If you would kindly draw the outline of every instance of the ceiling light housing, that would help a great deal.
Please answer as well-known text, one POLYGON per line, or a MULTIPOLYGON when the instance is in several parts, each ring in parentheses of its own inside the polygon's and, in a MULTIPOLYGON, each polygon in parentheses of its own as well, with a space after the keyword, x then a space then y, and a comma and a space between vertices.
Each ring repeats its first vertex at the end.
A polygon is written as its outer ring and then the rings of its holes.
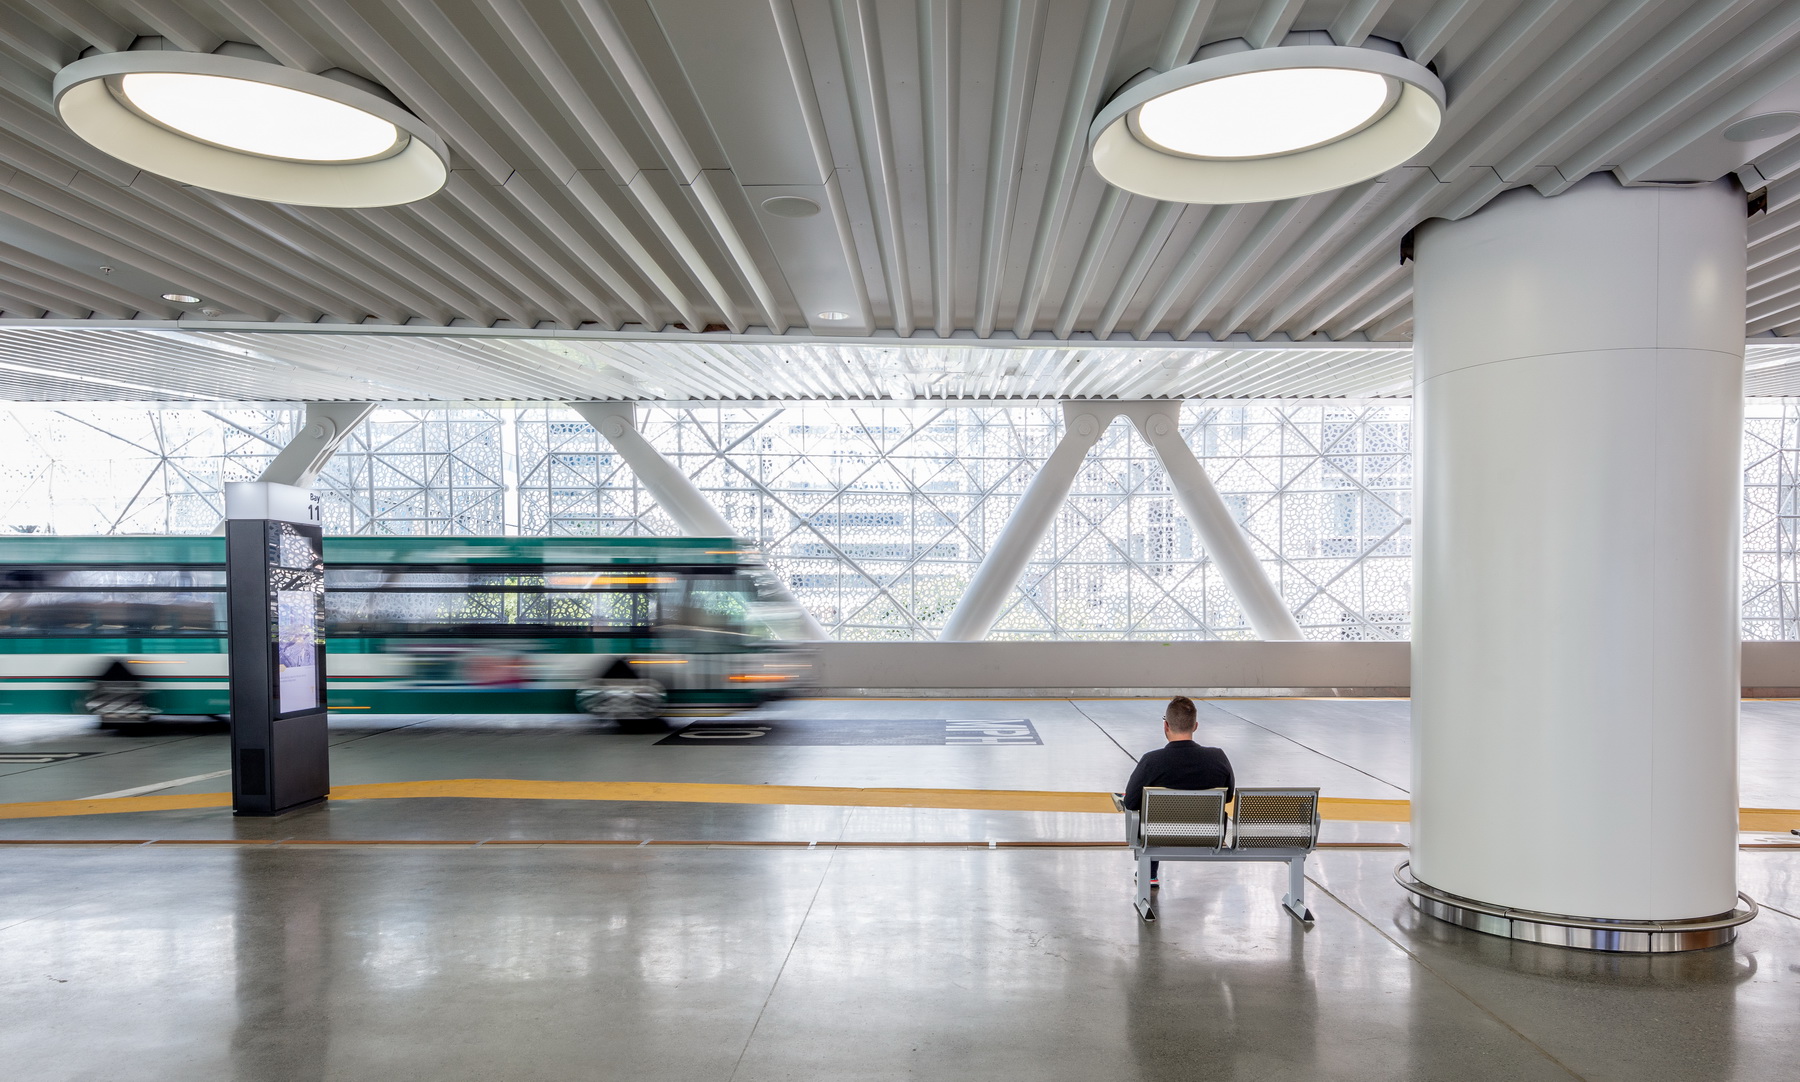
POLYGON ((55 107, 66 125, 87 142, 127 163, 179 182, 232 195, 287 204, 334 207, 378 207, 417 201, 441 189, 448 177, 448 151, 442 139, 409 111, 380 95, 335 79, 244 56, 145 49, 92 55, 62 68, 52 84, 55 107))
MULTIPOLYGON (((1090 155, 1096 169, 1109 183, 1133 193, 1165 201, 1206 204, 1242 204, 1289 199, 1345 187, 1393 169, 1424 149, 1439 130, 1446 101, 1443 85, 1430 71, 1398 54, 1398 47, 1371 38, 1367 48, 1303 43, 1254 50, 1240 40, 1207 47, 1195 63, 1131 82, 1102 109, 1090 129, 1090 155)), ((1322 35, 1291 35, 1289 41, 1330 41, 1322 35)))

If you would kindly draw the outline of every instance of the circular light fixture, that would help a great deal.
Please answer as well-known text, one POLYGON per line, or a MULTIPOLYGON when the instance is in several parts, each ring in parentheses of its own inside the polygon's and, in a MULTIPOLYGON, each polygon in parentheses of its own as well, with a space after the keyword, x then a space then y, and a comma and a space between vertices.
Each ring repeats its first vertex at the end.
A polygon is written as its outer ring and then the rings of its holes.
POLYGON ((1727 140, 1737 142, 1750 142, 1785 134, 1800 126, 1800 114, 1785 111, 1761 114, 1741 119, 1724 128, 1721 134, 1727 140))
POLYGON ((1172 202, 1230 204, 1275 201, 1337 189, 1373 177, 1406 161, 1429 144, 1441 124, 1446 96, 1441 82, 1427 69, 1398 55, 1375 48, 1301 45, 1227 52, 1130 84, 1103 108, 1090 129, 1090 153, 1095 167, 1109 183, 1133 193, 1172 202))
POLYGON ((199 297, 187 294, 177 293, 165 293, 161 295, 164 300, 180 304, 198 304, 200 300, 199 297))
POLYGON ((58 72, 53 85, 54 105, 67 127, 92 145, 135 166, 185 184, 247 198, 308 206, 375 207, 415 201, 435 193, 447 180, 448 150, 440 137, 407 110, 380 95, 339 80, 243 56, 151 50, 97 54, 72 63, 58 72))
POLYGON ((801 196, 784 195, 767 198, 760 204, 767 213, 783 218, 798 219, 814 216, 820 213, 821 207, 817 201, 801 196))
POLYGON ((823 321, 843 321, 851 318, 851 314, 847 312, 834 310, 820 311, 816 314, 817 318, 823 321))

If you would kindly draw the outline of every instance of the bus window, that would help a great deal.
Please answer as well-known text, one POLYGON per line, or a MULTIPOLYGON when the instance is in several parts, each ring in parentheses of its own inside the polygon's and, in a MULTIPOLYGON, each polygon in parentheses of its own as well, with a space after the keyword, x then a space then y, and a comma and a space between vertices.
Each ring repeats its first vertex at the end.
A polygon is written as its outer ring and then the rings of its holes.
POLYGON ((653 589, 664 577, 578 570, 552 571, 539 568, 517 571, 495 569, 331 568, 327 570, 327 634, 345 637, 442 636, 465 637, 555 637, 644 634, 656 621, 657 597, 653 589))
POLYGON ((717 640, 720 648, 739 648, 748 642, 766 640, 779 633, 779 626, 771 617, 779 618, 784 609, 778 604, 771 606, 759 596, 757 584, 748 576, 736 573, 720 575, 694 575, 686 578, 667 626, 673 632, 683 632, 717 640))
POLYGON ((0 636, 108 637, 223 636, 225 627, 224 571, 209 569, 72 568, 56 569, 10 568, 0 582, 0 636))
POLYGON ((803 640, 810 636, 801 617, 801 609, 780 588, 771 573, 759 570, 745 574, 751 585, 754 597, 750 607, 752 619, 760 623, 765 630, 758 632, 760 637, 773 637, 786 640, 803 640))

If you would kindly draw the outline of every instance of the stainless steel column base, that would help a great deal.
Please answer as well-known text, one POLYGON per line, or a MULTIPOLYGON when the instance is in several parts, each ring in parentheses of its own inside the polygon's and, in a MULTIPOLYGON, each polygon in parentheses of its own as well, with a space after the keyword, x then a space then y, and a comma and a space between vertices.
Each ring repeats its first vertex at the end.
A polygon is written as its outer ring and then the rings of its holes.
POLYGON ((1428 916, 1478 932, 1529 942, 1584 950, 1633 953, 1668 953, 1698 950, 1728 944, 1735 939, 1737 927, 1756 917, 1759 907, 1744 893, 1737 894, 1746 906, 1718 916, 1676 921, 1598 920, 1495 906, 1443 892, 1416 879, 1410 872, 1410 861, 1402 861, 1395 870, 1395 880, 1412 895, 1413 905, 1428 916))

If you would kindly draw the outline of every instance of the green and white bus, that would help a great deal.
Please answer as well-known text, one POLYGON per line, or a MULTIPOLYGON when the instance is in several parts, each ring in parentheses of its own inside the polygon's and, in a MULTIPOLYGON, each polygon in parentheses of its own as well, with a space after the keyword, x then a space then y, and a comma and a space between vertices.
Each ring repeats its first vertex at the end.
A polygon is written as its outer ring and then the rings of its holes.
MULTIPOLYGON (((812 654, 799 635, 799 612, 778 597, 759 557, 730 538, 573 538, 344 536, 325 538, 329 708, 384 713, 587 713, 629 724, 666 716, 736 712, 793 694, 811 683, 812 654)), ((89 713, 114 726, 162 717, 222 715, 227 712, 224 541, 218 536, 110 536, 0 535, 0 713, 89 713)))

